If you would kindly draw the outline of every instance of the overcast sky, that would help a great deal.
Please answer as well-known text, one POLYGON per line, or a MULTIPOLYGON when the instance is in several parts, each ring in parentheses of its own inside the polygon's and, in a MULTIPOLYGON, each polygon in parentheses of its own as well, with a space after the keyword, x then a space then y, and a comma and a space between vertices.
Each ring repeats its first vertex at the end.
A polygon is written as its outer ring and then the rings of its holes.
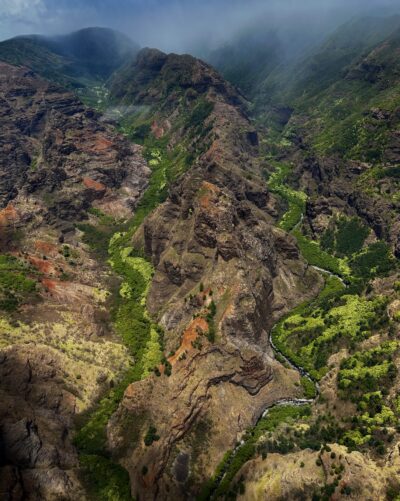
POLYGON ((307 19, 314 23, 327 23, 366 13, 372 8, 383 13, 386 7, 398 7, 400 12, 400 0, 0 0, 0 39, 5 39, 16 35, 32 33, 53 34, 63 33, 88 26, 104 26, 117 29, 127 34, 142 46, 151 46, 170 51, 188 51, 198 43, 205 41, 216 44, 229 38, 231 34, 262 16, 277 23, 288 22, 296 23, 298 19, 307 19))

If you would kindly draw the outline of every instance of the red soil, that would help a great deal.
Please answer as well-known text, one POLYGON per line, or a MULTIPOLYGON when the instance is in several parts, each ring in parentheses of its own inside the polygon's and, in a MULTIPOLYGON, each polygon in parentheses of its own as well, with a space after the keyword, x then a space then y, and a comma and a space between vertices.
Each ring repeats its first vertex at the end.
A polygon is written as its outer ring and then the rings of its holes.
POLYGON ((95 144, 92 149, 92 150, 97 152, 102 151, 108 150, 113 144, 112 141, 109 140, 102 136, 98 137, 97 136, 95 144))
POLYGON ((84 179, 83 177, 83 182, 86 187, 86 188, 99 192, 105 192, 107 188, 106 187, 106 186, 101 183, 94 180, 90 178, 86 177, 84 179))
POLYGON ((49 275, 53 275, 57 274, 56 268, 54 266, 51 261, 41 259, 34 256, 29 256, 28 259, 31 264, 42 273, 49 275))
POLYGON ((38 240, 34 244, 35 250, 39 253, 46 256, 47 257, 57 257, 58 255, 58 249, 56 245, 52 243, 47 242, 38 240))
POLYGON ((204 318, 198 317, 193 320, 183 334, 182 341, 180 346, 174 355, 169 358, 168 360, 173 366, 181 355, 186 352, 193 350, 192 342, 196 340, 199 335, 199 330, 205 333, 208 331, 208 323, 204 318))
POLYGON ((0 211, 0 227, 3 226, 5 227, 10 225, 14 223, 18 220, 18 214, 16 210, 10 202, 7 207, 1 210, 0 211))

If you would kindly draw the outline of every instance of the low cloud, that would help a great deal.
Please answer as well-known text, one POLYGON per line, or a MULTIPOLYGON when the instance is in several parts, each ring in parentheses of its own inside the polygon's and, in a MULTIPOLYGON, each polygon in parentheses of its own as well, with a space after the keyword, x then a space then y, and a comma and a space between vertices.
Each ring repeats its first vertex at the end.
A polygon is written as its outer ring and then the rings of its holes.
POLYGON ((0 16, 5 16, 15 18, 15 16, 17 21, 19 16, 26 16, 33 9, 35 10, 43 8, 44 5, 42 0, 0 0, 0 16))
POLYGON ((398 0, 219 0, 0 0, 0 39, 24 33, 36 33, 53 34, 66 32, 88 26, 107 26, 124 32, 143 46, 153 46, 164 50, 181 52, 190 51, 202 45, 216 46, 226 40, 239 30, 261 19, 268 25, 279 25, 291 23, 306 23, 327 26, 344 21, 353 16, 366 14, 370 12, 385 14, 391 9, 400 9, 398 0))

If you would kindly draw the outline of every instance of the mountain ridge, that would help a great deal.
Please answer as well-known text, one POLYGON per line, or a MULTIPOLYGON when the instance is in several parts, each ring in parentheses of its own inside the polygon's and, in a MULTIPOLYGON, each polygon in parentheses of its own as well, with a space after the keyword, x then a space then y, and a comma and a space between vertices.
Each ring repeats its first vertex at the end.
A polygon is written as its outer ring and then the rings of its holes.
MULTIPOLYGON (((4 134, 0 142, 0 402, 0 451, 1 494, 38 499, 244 499, 397 499, 400 493, 399 419, 400 415, 400 327, 399 112, 400 108, 399 31, 390 31, 398 20, 352 20, 323 43, 314 47, 305 67, 277 91, 257 86, 250 102, 210 65, 189 55, 166 54, 148 47, 102 78, 104 95, 93 102, 100 111, 90 109, 63 87, 25 67, 0 63, 0 120, 4 134)), ((282 78, 279 67, 270 69, 263 57, 250 71, 282 78)))

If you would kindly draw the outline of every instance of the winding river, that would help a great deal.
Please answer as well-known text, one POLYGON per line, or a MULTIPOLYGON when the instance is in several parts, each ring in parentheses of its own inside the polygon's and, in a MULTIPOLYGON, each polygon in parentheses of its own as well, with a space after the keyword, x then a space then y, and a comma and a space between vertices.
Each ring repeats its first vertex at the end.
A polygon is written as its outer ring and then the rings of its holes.
MULTIPOLYGON (((269 335, 269 342, 274 352, 282 359, 293 369, 299 372, 300 376, 309 379, 314 384, 316 391, 316 395, 313 399, 299 398, 287 398, 278 400, 266 407, 258 419, 256 425, 261 419, 265 418, 272 409, 279 406, 285 406, 289 405, 294 406, 299 406, 308 405, 314 402, 318 397, 320 393, 320 389, 319 385, 303 367, 299 366, 292 361, 280 350, 276 346, 273 340, 273 333, 280 321, 280 319, 272 328, 269 335)), ((220 474, 215 480, 213 492, 209 499, 215 499, 214 495, 224 478, 229 468, 241 447, 246 443, 243 439, 235 448, 220 474)), ((347 285, 345 281, 338 275, 319 267, 311 265, 312 268, 319 272, 337 278, 346 287, 347 285)))

